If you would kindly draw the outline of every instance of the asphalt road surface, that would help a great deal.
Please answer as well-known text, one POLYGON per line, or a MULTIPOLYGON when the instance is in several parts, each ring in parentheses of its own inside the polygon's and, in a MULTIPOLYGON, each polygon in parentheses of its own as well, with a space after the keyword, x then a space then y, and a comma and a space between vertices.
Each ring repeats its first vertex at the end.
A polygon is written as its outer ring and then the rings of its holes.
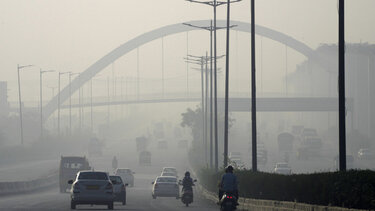
MULTIPOLYGON (((152 199, 151 192, 152 187, 151 182, 161 173, 162 167, 169 166, 173 166, 177 168, 179 172, 180 180, 185 171, 190 169, 186 157, 186 150, 179 149, 157 150, 153 151, 152 166, 139 166, 135 155, 129 157, 129 153, 120 153, 122 149, 117 149, 111 146, 102 157, 88 158, 92 166, 97 170, 104 170, 112 173, 111 160, 115 154, 119 162, 119 167, 131 168, 135 172, 135 186, 127 189, 127 205, 124 206, 120 203, 115 203, 114 208, 116 210, 193 210, 218 210, 219 208, 215 203, 205 200, 199 195, 198 191, 194 191, 194 202, 187 208, 183 203, 175 198, 164 198, 160 197, 156 199, 152 199)), ((52 187, 48 189, 26 194, 7 196, 0 196, 0 210, 70 210, 70 196, 68 193, 64 194, 59 193, 58 187, 52 187)), ((88 205, 78 205, 76 210, 106 210, 107 206, 102 206, 96 205, 92 206, 88 205)))

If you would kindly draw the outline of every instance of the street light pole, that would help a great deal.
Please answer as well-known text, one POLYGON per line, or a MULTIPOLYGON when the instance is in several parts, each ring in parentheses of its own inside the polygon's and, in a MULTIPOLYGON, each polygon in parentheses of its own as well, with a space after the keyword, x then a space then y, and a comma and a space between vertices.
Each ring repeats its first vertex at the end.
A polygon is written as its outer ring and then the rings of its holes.
POLYGON ((93 92, 92 88, 93 90, 92 81, 93 81, 91 78, 90 83, 90 123, 91 133, 93 133, 93 92))
POLYGON ((41 129, 40 133, 40 137, 43 141, 43 128, 44 130, 43 125, 43 104, 42 95, 43 97, 42 92, 43 94, 42 89, 42 75, 45 73, 50 72, 54 72, 54 70, 42 71, 40 68, 40 131, 41 129))
POLYGON ((339 41, 338 39, 339 47, 339 73, 338 78, 339 76, 339 171, 346 171, 346 118, 345 95, 345 17, 344 12, 345 12, 344 8, 345 0, 339 0, 339 41))
MULTIPOLYGON (((200 65, 200 69, 198 69, 201 73, 201 105, 202 119, 203 129, 202 140, 204 144, 205 154, 205 160, 206 164, 208 163, 207 158, 208 153, 207 146, 207 135, 206 126, 207 128, 206 121, 206 112, 207 112, 205 104, 204 87, 204 74, 203 76, 204 68, 204 64, 206 64, 206 72, 207 70, 207 54, 206 57, 206 62, 204 56, 200 57, 189 55, 188 54, 189 57, 185 59, 187 63, 197 64, 200 65), (196 59, 194 59, 190 58, 192 57, 196 59)), ((207 104, 207 99, 206 102, 207 104)))
POLYGON ((20 77, 20 70, 24 68, 34 66, 32 65, 19 66, 21 65, 17 64, 17 65, 18 82, 19 105, 19 109, 20 123, 21 142, 21 145, 25 144, 24 143, 23 125, 22 108, 21 92, 20 77))
POLYGON ((217 35, 216 30, 217 28, 216 7, 219 6, 229 3, 233 3, 241 1, 242 0, 235 0, 226 2, 222 1, 218 1, 216 0, 203 2, 195 0, 185 0, 187 1, 195 3, 205 4, 213 7, 214 17, 214 108, 215 112, 214 116, 214 120, 215 126, 214 125, 215 131, 215 171, 218 172, 218 129, 217 100, 217 35))
POLYGON ((71 96, 72 92, 71 94, 71 76, 78 74, 80 73, 73 73, 69 72, 69 135, 72 135, 72 124, 71 111, 72 109, 71 96))
MULTIPOLYGON (((210 167, 212 170, 213 166, 213 83, 212 71, 213 69, 213 60, 212 62, 213 56, 213 32, 214 31, 210 30, 210 167)), ((213 28, 212 21, 211 19, 210 23, 210 27, 211 29, 213 28)))
POLYGON ((252 125, 252 169, 254 172, 257 171, 257 142, 256 111, 256 69, 255 38, 255 0, 251 0, 251 65, 251 78, 252 84, 251 82, 252 105, 251 109, 252 125))
POLYGON ((62 75, 69 73, 70 72, 59 72, 58 77, 58 136, 60 139, 60 134, 61 136, 60 131, 60 102, 61 104, 60 99, 60 87, 61 81, 60 83, 61 78, 61 74, 62 75))
POLYGON ((228 110, 229 88, 229 45, 230 27, 229 29, 230 23, 230 0, 228 0, 227 7, 227 20, 226 39, 226 68, 225 87, 225 117, 224 124, 225 122, 224 137, 224 169, 228 164, 228 138, 229 126, 228 122, 229 120, 228 115, 228 110))
MULTIPOLYGON (((211 86, 210 91, 211 89, 211 95, 210 100, 211 98, 210 107, 211 107, 210 112, 210 165, 211 169, 213 166, 212 162, 213 155, 213 127, 212 114, 213 116, 212 109, 212 46, 213 48, 212 41, 212 33, 214 30, 213 26, 212 25, 212 19, 209 27, 203 26, 198 26, 186 23, 182 23, 185 25, 192 27, 210 31, 210 65, 211 69, 210 73, 211 81, 211 86)), ((217 27, 216 30, 220 29, 224 29, 227 27, 217 27)), ((232 25, 231 28, 236 26, 237 25, 232 25)), ((208 61, 208 58, 206 58, 206 61, 208 61)), ((206 81, 206 84, 208 84, 208 81, 206 81)), ((206 74, 206 79, 208 78, 206 74)), ((206 101, 206 105, 207 103, 209 101, 206 101)), ((206 72, 208 73, 207 69, 206 72)), ((208 94, 205 95, 208 96, 208 94)))

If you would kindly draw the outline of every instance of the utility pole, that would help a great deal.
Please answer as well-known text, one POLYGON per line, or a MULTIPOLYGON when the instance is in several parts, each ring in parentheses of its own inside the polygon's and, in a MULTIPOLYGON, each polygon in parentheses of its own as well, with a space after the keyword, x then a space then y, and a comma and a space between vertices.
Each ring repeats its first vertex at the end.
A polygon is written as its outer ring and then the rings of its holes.
POLYGON ((72 123, 71 112, 72 108, 71 95, 72 94, 71 91, 71 76, 78 74, 80 73, 71 73, 70 71, 69 76, 69 134, 71 137, 72 133, 72 123))
POLYGON ((107 111, 107 125, 109 131, 110 119, 110 87, 109 83, 110 85, 109 80, 110 82, 109 77, 108 75, 107 80, 107 95, 108 93, 107 102, 108 100, 107 104, 108 102, 107 111))
MULTIPOLYGON (((207 129, 208 127, 208 94, 208 60, 208 54, 206 50, 205 65, 205 116, 204 127, 206 131, 205 132, 205 140, 206 144, 205 145, 207 149, 208 135, 207 129)), ((207 158, 208 152, 207 154, 206 152, 206 160, 207 158)), ((210 148, 211 150, 211 145, 210 148)))
POLYGON ((19 103, 19 108, 20 124, 20 131, 21 141, 21 145, 25 144, 24 143, 23 125, 22 111, 22 107, 21 92, 20 71, 21 69, 34 66, 35 65, 28 65, 20 66, 18 63, 17 67, 18 81, 19 103))
POLYGON ((217 23, 216 12, 216 8, 219 6, 229 3, 233 3, 241 1, 242 0, 235 0, 226 2, 224 1, 219 1, 215 0, 211 1, 205 1, 205 2, 194 0, 185 0, 194 3, 198 3, 208 5, 213 7, 214 23, 214 108, 215 113, 214 116, 214 125, 215 131, 214 129, 215 137, 215 171, 218 172, 218 129, 217 100, 217 35, 216 31, 217 27, 216 25, 217 23))
MULTIPOLYGON (((189 70, 188 72, 189 68, 189 64, 187 61, 186 66, 186 72, 187 80, 186 84, 187 94, 187 98, 189 98, 189 70)), ((190 33, 186 32, 186 53, 187 51, 186 55, 188 58, 189 52, 189 34, 190 33)))
POLYGON ((92 81, 94 80, 90 79, 90 125, 92 135, 93 133, 93 88, 92 81))
POLYGON ((164 85, 165 82, 164 79, 165 81, 164 74, 164 37, 162 37, 162 96, 164 99, 165 93, 165 89, 164 91, 165 87, 165 83, 164 85))
MULTIPOLYGON (((203 56, 201 57, 196 56, 188 55, 190 57, 185 58, 188 63, 196 64, 200 65, 200 69, 196 69, 199 70, 201 73, 201 104, 202 118, 203 130, 202 139, 204 144, 205 152, 205 160, 206 164, 208 163, 207 158, 208 153, 207 146, 207 135, 206 126, 207 128, 206 121, 206 111, 204 89, 204 73, 203 75, 204 69, 204 64, 206 64, 207 64, 207 61, 203 56)), ((207 65, 206 65, 206 69, 207 67, 207 65)))
POLYGON ((40 68, 40 137, 42 141, 43 139, 43 111, 43 102, 42 95, 43 97, 42 92, 43 94, 42 89, 42 77, 43 73, 52 72, 54 72, 54 70, 42 71, 40 68))
MULTIPOLYGON (((46 86, 52 90, 52 95, 51 100, 55 95, 55 88, 58 88, 56 87, 52 87, 46 86)), ((54 112, 53 115, 53 129, 56 129, 55 114, 54 112)))
POLYGON ((344 8, 345 0, 339 0, 339 33, 338 31, 339 36, 338 40, 339 46, 339 74, 338 76, 339 80, 339 133, 339 171, 346 171, 346 121, 345 90, 345 16, 344 12, 345 12, 344 8))
POLYGON ((137 100, 139 100, 140 92, 140 77, 139 62, 139 46, 137 49, 137 100))
POLYGON ((226 68, 225 87, 225 118, 224 122, 225 126, 224 133, 224 167, 225 169, 228 164, 228 141, 229 123, 229 119, 228 115, 229 115, 228 111, 229 103, 228 101, 229 97, 229 48, 230 44, 229 46, 230 27, 229 29, 230 23, 230 0, 228 0, 227 7, 227 20, 226 39, 226 68))
POLYGON ((251 0, 251 65, 251 82, 252 80, 251 86, 252 104, 251 102, 252 108, 251 106, 252 132, 252 169, 254 172, 257 171, 257 142, 256 111, 256 67, 255 36, 255 0, 251 0))
POLYGON ((61 104, 60 99, 60 93, 61 75, 62 75, 70 73, 71 72, 59 72, 58 77, 58 137, 60 138, 61 133, 60 132, 60 102, 61 104))
MULTIPOLYGON (((213 41, 212 36, 214 29, 212 25, 212 19, 209 27, 205 26, 198 26, 186 23, 183 23, 183 24, 188 26, 205 30, 208 30, 210 33, 210 72, 211 82, 210 93, 211 95, 210 100, 211 98, 210 107, 210 166, 212 169, 213 165, 213 141, 213 123, 212 119, 213 115, 212 108, 212 62, 213 54, 212 56, 213 49, 212 51, 213 45, 213 41)), ((217 27, 216 30, 224 29, 227 27, 217 27)), ((232 25, 231 28, 236 26, 237 25, 232 25)), ((208 58, 206 58, 206 61, 208 61, 208 58)), ((206 74, 206 79, 208 78, 206 74)), ((206 72, 207 73, 208 73, 207 69, 206 72)), ((206 84, 208 83, 206 80, 206 84)), ((207 93, 206 96, 208 95, 207 93)))

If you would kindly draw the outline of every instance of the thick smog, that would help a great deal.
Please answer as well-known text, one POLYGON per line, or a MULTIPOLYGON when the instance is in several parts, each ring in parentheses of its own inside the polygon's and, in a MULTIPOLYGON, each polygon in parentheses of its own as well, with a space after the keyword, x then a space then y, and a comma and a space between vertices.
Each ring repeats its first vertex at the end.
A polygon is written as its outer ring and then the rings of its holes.
POLYGON ((109 0, 48 0, 0 0, 0 89, 0 210, 270 210, 320 210, 375 209, 375 129, 375 94, 375 32, 373 28, 375 2, 370 0, 309 1, 305 0, 248 0, 160 0, 129 1, 109 0))

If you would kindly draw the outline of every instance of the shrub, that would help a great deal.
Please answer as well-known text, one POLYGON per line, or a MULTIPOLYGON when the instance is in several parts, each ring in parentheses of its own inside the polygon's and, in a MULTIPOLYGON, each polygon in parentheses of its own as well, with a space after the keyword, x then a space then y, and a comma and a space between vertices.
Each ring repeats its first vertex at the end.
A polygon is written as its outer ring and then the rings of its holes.
MULTIPOLYGON (((308 174, 283 175, 261 172, 253 172, 249 170, 236 170, 235 174, 237 175, 239 183, 239 192, 242 197, 271 200, 288 201, 293 201, 310 204, 338 206, 343 207, 361 209, 375 209, 375 172, 368 170, 352 170, 344 172, 332 172, 308 174)), ((206 188, 211 191, 217 191, 217 185, 223 172, 222 171, 217 174, 211 169, 204 168, 200 170, 198 174, 199 178, 206 188)))

